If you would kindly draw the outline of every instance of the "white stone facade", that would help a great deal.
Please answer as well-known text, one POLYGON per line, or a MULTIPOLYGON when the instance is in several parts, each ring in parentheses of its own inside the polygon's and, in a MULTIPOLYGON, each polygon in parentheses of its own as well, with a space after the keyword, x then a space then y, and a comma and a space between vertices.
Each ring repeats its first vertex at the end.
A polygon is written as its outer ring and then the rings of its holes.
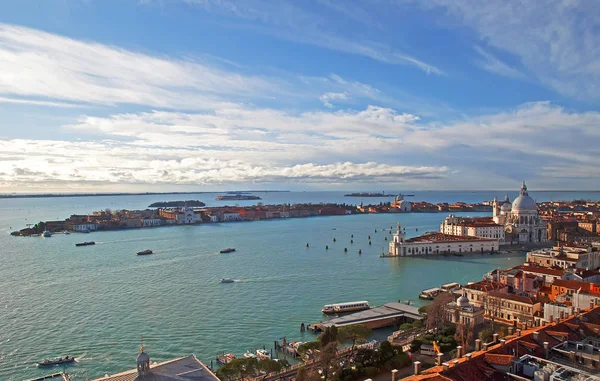
POLYGON ((504 226, 495 223, 483 218, 466 218, 456 217, 453 213, 444 220, 440 226, 440 232, 446 234, 498 239, 501 245, 505 243, 505 235, 504 226))

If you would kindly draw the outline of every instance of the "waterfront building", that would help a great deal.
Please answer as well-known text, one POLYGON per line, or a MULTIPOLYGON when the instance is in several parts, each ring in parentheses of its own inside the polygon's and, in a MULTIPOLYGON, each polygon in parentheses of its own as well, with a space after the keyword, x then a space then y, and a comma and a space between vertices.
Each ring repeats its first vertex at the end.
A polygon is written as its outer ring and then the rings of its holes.
POLYGON ((540 266, 567 269, 572 268, 589 269, 593 270, 600 267, 600 252, 593 250, 592 246, 570 243, 547 249, 541 249, 529 252, 526 257, 526 261, 540 266))
POLYGON ((475 237, 460 235, 453 235, 435 232, 430 232, 414 238, 407 239, 399 224, 398 229, 389 245, 389 256, 404 256, 425 255, 457 253, 470 253, 491 252, 498 251, 499 247, 499 239, 475 237))
POLYGON ((194 224, 203 222, 202 217, 202 211, 196 210, 190 207, 186 206, 182 208, 169 208, 159 209, 159 216, 165 219, 167 224, 194 224))
POLYGON ((528 264, 520 265, 513 268, 517 269, 521 269, 526 274, 530 274, 535 276, 541 279, 543 283, 542 285, 548 287, 552 284, 554 280, 558 279, 562 279, 565 273, 565 270, 546 267, 531 264, 527 263, 528 264))
POLYGON ((196 358, 193 354, 183 357, 158 363, 151 364, 149 355, 145 352, 143 346, 136 360, 136 368, 124 372, 95 379, 94 381, 173 381, 177 380, 184 381, 220 381, 210 369, 196 358))
POLYGON ((473 218, 457 217, 453 214, 450 214, 442 223, 440 226, 440 232, 446 234, 478 237, 487 238, 498 239, 500 244, 505 244, 505 235, 504 226, 494 222, 492 218, 486 217, 473 218))
POLYGON ((499 202, 495 198, 492 204, 493 214, 493 221, 497 224, 503 225, 505 229, 505 237, 507 243, 542 243, 547 241, 547 229, 545 224, 541 219, 539 215, 536 202, 529 196, 526 184, 523 181, 519 196, 511 203, 507 195, 503 202, 499 202))
POLYGON ((468 298, 464 295, 462 295, 457 300, 446 305, 445 311, 447 320, 455 324, 461 324, 474 326, 478 326, 484 322, 484 310, 480 307, 471 304, 468 298))
POLYGON ((85 232, 94 231, 98 229, 98 224, 94 223, 90 223, 86 222, 86 223, 77 224, 72 226, 73 231, 78 232, 85 232))
POLYGON ((392 212, 411 212, 412 210, 412 204, 408 201, 404 200, 404 195, 400 194, 396 196, 395 197, 393 205, 392 203, 392 208, 389 210, 392 212))
POLYGON ((159 226, 163 224, 163 220, 160 218, 146 218, 142 219, 142 226, 144 227, 159 226))
POLYGON ((468 299, 472 305, 479 307, 483 307, 487 297, 488 292, 497 291, 508 292, 508 286, 496 281, 490 281, 484 280, 482 281, 468 284, 465 286, 463 286, 463 290, 464 294, 468 299))

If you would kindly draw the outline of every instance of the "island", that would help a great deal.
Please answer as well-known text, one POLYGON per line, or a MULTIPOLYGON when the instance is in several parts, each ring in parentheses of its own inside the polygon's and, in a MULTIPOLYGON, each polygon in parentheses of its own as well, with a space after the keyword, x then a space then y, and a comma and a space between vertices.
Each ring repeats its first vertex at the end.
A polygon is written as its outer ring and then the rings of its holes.
POLYGON ((360 193, 351 193, 343 195, 346 197, 394 197, 394 194, 376 193, 362 192, 358 192, 360 193))
POLYGON ((225 200, 261 200, 261 197, 249 194, 237 194, 235 195, 222 195, 217 197, 216 200, 222 201, 225 200))
POLYGON ((155 202, 149 205, 149 207, 157 207, 166 208, 183 207, 187 206, 190 207, 204 207, 206 204, 198 200, 188 200, 186 201, 167 201, 155 202))

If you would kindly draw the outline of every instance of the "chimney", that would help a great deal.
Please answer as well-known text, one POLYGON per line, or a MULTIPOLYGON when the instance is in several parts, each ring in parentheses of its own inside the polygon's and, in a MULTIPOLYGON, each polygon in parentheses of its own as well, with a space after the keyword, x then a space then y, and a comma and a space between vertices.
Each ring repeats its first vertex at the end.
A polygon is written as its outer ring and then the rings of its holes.
POLYGON ((498 339, 499 335, 498 333, 494 333, 493 336, 493 343, 496 344, 498 343, 498 339))
POLYGON ((517 329, 516 332, 518 337, 519 336, 520 338, 521 334, 521 329, 517 329))
POLYGON ((487 351, 488 349, 489 344, 487 343, 483 343, 483 351, 487 351))
POLYGON ((443 363, 442 364, 443 370, 445 371, 449 369, 449 363, 445 362, 443 363))
POLYGON ((544 357, 546 360, 549 356, 549 342, 543 342, 544 352, 544 357))
POLYGON ((475 342, 475 350, 477 351, 481 351, 482 347, 482 344, 480 339, 476 339, 475 342))
POLYGON ((437 364, 439 365, 443 364, 442 363, 443 352, 442 354, 441 352, 437 354, 437 364))
POLYGON ((456 358, 458 358, 462 357, 462 346, 458 345, 456 349, 457 353, 456 354, 456 358))
POLYGON ((533 332, 532 335, 534 342, 539 343, 539 332, 535 331, 537 332, 533 332))
POLYGON ((466 361, 470 361, 471 357, 472 357, 472 353, 468 353, 466 354, 465 355, 466 361))
POLYGON ((419 375, 421 370, 421 363, 420 361, 416 361, 413 363, 414 367, 414 375, 419 375))
POLYGON ((504 346, 506 341, 505 339, 502 339, 500 340, 501 346, 504 346))
POLYGON ((392 375, 391 381, 396 381, 396 375, 398 371, 397 369, 394 369, 391 371, 392 375))

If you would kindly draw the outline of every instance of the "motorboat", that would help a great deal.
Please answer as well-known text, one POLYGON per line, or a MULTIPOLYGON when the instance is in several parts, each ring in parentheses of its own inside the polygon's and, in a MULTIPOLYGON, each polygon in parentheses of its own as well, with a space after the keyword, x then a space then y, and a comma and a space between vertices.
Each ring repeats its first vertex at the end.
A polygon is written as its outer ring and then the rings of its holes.
POLYGON ((153 251, 149 249, 135 253, 138 255, 146 255, 153 254, 153 251))
POLYGON ((45 359, 39 362, 38 361, 38 366, 52 366, 56 365, 67 364, 76 362, 75 358, 72 356, 66 356, 64 357, 57 358, 51 359, 45 359))
POLYGON ((228 278, 222 278, 220 281, 220 283, 234 283, 234 279, 228 278))
POLYGON ((270 355, 269 351, 268 351, 264 349, 257 349, 256 352, 257 357, 260 359, 270 359, 270 355))
POLYGON ((51 232, 47 230, 45 230, 42 234, 42 236, 47 238, 52 236, 52 232, 51 232))
POLYGON ((86 241, 88 242, 76 243, 75 246, 82 246, 95 245, 95 242, 93 241, 86 241))
POLYGON ((234 354, 230 353, 222 353, 224 354, 217 355, 216 359, 219 364, 224 365, 230 362, 235 359, 236 359, 236 356, 234 354))
POLYGON ((257 358, 257 356, 253 353, 249 351, 246 351, 243 355, 244 358, 257 358))
POLYGON ((229 253, 234 252, 237 250, 234 248, 227 248, 219 251, 221 252, 219 253, 229 253))

